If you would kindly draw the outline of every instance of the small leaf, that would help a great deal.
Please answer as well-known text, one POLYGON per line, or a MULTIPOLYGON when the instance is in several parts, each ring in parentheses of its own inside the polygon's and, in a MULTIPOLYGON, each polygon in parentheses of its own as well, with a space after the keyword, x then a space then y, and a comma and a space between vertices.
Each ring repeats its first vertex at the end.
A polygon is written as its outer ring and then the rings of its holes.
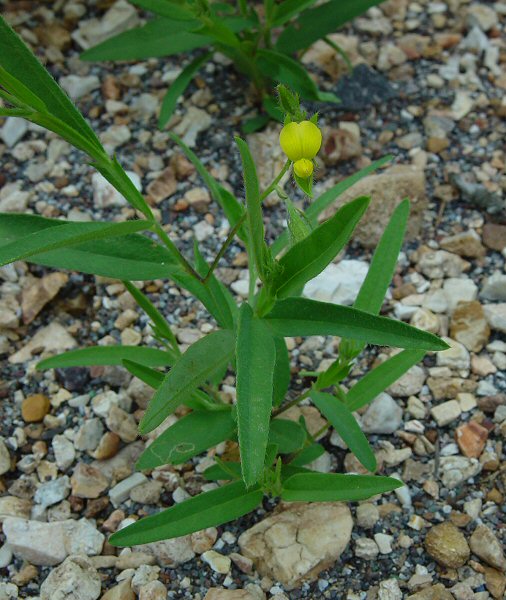
POLYGON ((398 379, 414 365, 421 361, 426 353, 425 350, 411 349, 407 349, 391 357, 372 370, 371 370, 350 389, 346 396, 346 403, 350 411, 355 411, 369 403, 398 379))
POLYGON ((363 475, 316 473, 312 472, 295 474, 284 481, 281 497, 283 501, 298 502, 358 501, 366 499, 378 494, 392 491, 404 485, 400 480, 388 477, 363 475))
POLYGON ((108 540, 112 545, 121 547, 139 545, 157 541, 179 537, 210 527, 214 527, 235 519, 255 509, 261 502, 263 494, 257 486, 247 490, 242 482, 235 482, 214 490, 193 497, 179 504, 173 506, 157 514, 145 518, 113 534, 108 540))
POLYGON ((304 298, 290 298, 277 302, 272 310, 265 318, 266 323, 272 328, 274 335, 286 337, 297 336, 326 335, 332 335, 354 339, 371 344, 386 345, 403 348, 416 348, 434 351, 447 349, 448 345, 443 340, 432 334, 419 330, 400 321, 377 316, 349 307, 316 301, 304 298))
POLYGON ((237 330, 236 358, 237 364, 237 419, 243 478, 247 486, 251 486, 258 481, 263 472, 269 432, 269 420, 272 408, 273 378, 276 357, 274 341, 268 329, 262 320, 254 316, 251 308, 246 302, 240 306, 237 330))
POLYGON ((352 413, 342 401, 330 394, 315 391, 311 393, 311 399, 320 412, 327 418, 346 444, 350 450, 367 470, 373 472, 377 469, 377 464, 375 456, 365 436, 352 413))
POLYGON ((62 368, 81 366, 110 365, 117 365, 121 366, 124 360, 130 360, 149 367, 154 367, 171 366, 174 362, 174 357, 168 352, 154 348, 138 346, 94 346, 70 351, 40 361, 37 365, 37 369, 62 368))
POLYGON ((290 454, 301 449, 306 439, 306 434, 303 428, 296 422, 291 420, 279 418, 275 418, 270 422, 269 443, 278 445, 278 452, 282 454, 290 454))
POLYGON ((291 466, 297 467, 297 466, 301 467, 312 462, 316 460, 325 453, 325 448, 317 443, 313 443, 312 445, 307 447, 300 452, 290 463, 291 466))
POLYGON ((157 389, 162 383, 164 378, 164 374, 151 368, 141 364, 138 362, 124 359, 121 364, 135 377, 136 377, 154 389, 157 389))
POLYGON ((212 57, 212 53, 210 52, 198 57, 189 64, 177 77, 170 86, 163 99, 158 124, 161 130, 169 121, 172 116, 177 104, 177 102, 191 82, 194 76, 205 63, 212 57))
POLYGON ((305 238, 291 247, 279 261, 281 268, 272 285, 272 289, 279 299, 291 296, 311 279, 317 276, 338 254, 349 240, 354 229, 367 208, 370 198, 360 197, 344 206, 330 219, 315 229, 305 238))
POLYGON ((191 394, 195 390, 232 359, 234 348, 234 333, 228 330, 218 330, 203 337, 188 348, 165 377, 149 404, 146 412, 139 425, 139 430, 141 434, 149 433, 164 421, 179 405, 184 404, 191 394))
POLYGON ((140 457, 136 465, 137 470, 151 469, 167 464, 180 464, 227 439, 232 439, 235 435, 236 425, 229 410, 216 412, 202 411, 195 411, 177 421, 177 422, 159 435, 146 449, 140 457))

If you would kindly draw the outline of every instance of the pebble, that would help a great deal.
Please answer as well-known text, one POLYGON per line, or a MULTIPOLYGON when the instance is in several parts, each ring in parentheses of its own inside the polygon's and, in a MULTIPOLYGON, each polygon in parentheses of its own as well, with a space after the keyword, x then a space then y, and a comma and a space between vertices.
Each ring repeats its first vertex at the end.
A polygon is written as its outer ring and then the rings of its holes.
POLYGON ((41 422, 48 413, 50 409, 50 402, 48 397, 42 394, 35 394, 24 399, 21 406, 21 413, 24 421, 28 423, 41 422))
POLYGON ((502 571, 506 571, 506 560, 502 545, 492 531, 484 525, 478 525, 471 536, 470 541, 470 546, 473 553, 489 565, 502 571))
POLYGON ((492 330, 496 330, 502 333, 506 333, 506 303, 501 303, 497 304, 488 304, 483 307, 486 318, 492 330))
POLYGON ((471 421, 458 427, 455 432, 455 438, 462 453, 469 458, 479 458, 485 447, 488 437, 488 430, 475 421, 471 421))
POLYGON ((130 580, 124 580, 117 585, 109 589, 105 593, 101 598, 101 600, 136 600, 136 593, 132 590, 130 580))
POLYGON ((469 302, 477 299, 478 289, 475 283, 471 279, 457 278, 452 277, 445 280, 443 285, 443 289, 446 295, 450 313, 452 313, 460 302, 469 302))
POLYGON ((342 260, 337 264, 331 263, 316 277, 308 282, 304 288, 304 295, 309 298, 325 302, 329 302, 351 306, 355 300, 359 290, 367 274, 369 267, 367 262, 356 260, 342 260))
POLYGON ((80 556, 70 556, 60 566, 51 571, 40 587, 40 596, 41 600, 63 600, 67 598, 75 600, 98 600, 101 590, 101 580, 97 571, 93 568, 92 564, 86 557, 80 556))
POLYGON ((375 541, 369 538, 358 538, 355 543, 355 556, 367 560, 373 560, 378 557, 379 551, 378 546, 375 541))
POLYGON ((470 478, 476 476, 481 470, 481 466, 478 460, 471 458, 456 456, 449 456, 440 458, 440 474, 441 480, 446 487, 452 490, 470 478))
POLYGON ((459 529, 449 522, 445 522, 431 528, 427 534, 425 540, 425 547, 430 556, 443 566, 450 568, 458 568, 463 566, 468 560, 470 556, 470 549, 466 539, 459 529))
POLYGON ((225 556, 213 550, 208 550, 202 554, 202 560, 208 564, 211 568, 215 572, 223 574, 227 574, 230 570, 231 564, 231 559, 227 556, 225 556))
POLYGON ((438 353, 437 354, 436 361, 438 367, 448 367, 457 370, 467 371, 470 367, 470 354, 464 345, 457 341, 450 338, 444 337, 444 341, 451 347, 438 353))
POLYGON ((26 120, 18 117, 7 117, 0 132, 0 137, 9 149, 16 145, 18 141, 20 141, 28 130, 28 125, 26 120))
POLYGON ((109 485, 108 479, 101 473, 99 469, 88 464, 80 462, 76 466, 70 480, 73 496, 84 498, 93 499, 97 498, 106 490, 109 485))
POLYGON ((402 409, 393 399, 389 394, 383 393, 377 396, 369 406, 361 419, 361 426, 364 432, 368 433, 389 434, 395 432, 400 426, 402 419, 402 409))
POLYGON ((480 297, 486 300, 493 301, 506 301, 506 275, 499 272, 495 272, 489 277, 487 279, 481 289, 480 293, 480 297))
POLYGON ((487 343, 490 336, 490 328, 488 324, 481 304, 477 301, 460 302, 455 309, 451 319, 450 328, 450 334, 452 338, 464 345, 467 350, 474 352, 480 352, 487 343))
POLYGON ((77 100, 97 89, 100 87, 100 81, 98 77, 94 75, 83 76, 75 75, 69 75, 60 78, 59 83, 61 87, 65 90, 72 100, 77 100))
POLYGON ((8 472, 11 468, 11 459, 9 451, 5 443, 1 437, 0 439, 0 476, 8 472))
POLYGON ((391 553, 393 549, 392 548, 393 536, 383 533, 374 533, 374 540, 378 547, 380 553, 385 555, 391 553))
POLYGON ((392 578, 392 579, 381 581, 379 586, 378 595, 378 600, 402 600, 403 596, 402 592, 399 586, 399 583, 397 579, 392 578))
POLYGON ((461 414, 461 408, 459 403, 455 400, 451 400, 435 406, 431 410, 431 414, 435 421, 437 422, 438 426, 443 427, 449 424, 459 418, 461 414))
POLYGON ((371 503, 367 502, 359 505, 356 511, 357 525, 365 529, 372 529, 376 524, 380 518, 379 512, 377 506, 371 503))
POLYGON ((140 587, 138 593, 138 600, 167 600, 167 590, 164 584, 160 581, 152 581, 140 587))
MULTIPOLYGON (((104 208, 125 206, 128 204, 126 200, 101 174, 96 172, 92 176, 91 180, 92 186, 94 204, 96 208, 104 208)), ((138 191, 142 190, 141 180, 138 174, 132 171, 126 171, 127 175, 132 182, 134 186, 138 191)))
POLYGON ((60 502, 68 496, 71 488, 69 478, 69 477, 65 475, 61 477, 41 484, 37 489, 34 496, 35 502, 45 507, 51 506, 60 502))
POLYGON ((109 498, 114 507, 118 507, 123 502, 127 499, 134 488, 149 481, 143 473, 136 472, 116 484, 109 492, 109 498))

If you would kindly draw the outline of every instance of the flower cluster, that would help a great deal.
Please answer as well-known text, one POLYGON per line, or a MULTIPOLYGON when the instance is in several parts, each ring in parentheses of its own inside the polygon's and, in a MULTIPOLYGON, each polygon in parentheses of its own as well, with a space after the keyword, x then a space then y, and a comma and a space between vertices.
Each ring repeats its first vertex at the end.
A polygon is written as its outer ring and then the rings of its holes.
POLYGON ((283 127, 280 134, 280 145, 286 155, 293 163, 293 169, 296 176, 302 179, 307 179, 312 175, 314 168, 314 159, 320 149, 322 141, 322 135, 320 130, 314 122, 307 120, 299 122, 290 122, 283 127))

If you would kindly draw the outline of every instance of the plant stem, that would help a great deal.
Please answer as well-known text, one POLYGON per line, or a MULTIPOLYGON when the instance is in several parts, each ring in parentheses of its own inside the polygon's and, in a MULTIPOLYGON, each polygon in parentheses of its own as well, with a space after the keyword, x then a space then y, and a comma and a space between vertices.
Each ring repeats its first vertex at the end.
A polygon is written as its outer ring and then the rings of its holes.
POLYGON ((350 74, 353 70, 353 66, 347 54, 341 47, 334 43, 331 39, 326 36, 325 35, 322 39, 325 43, 335 50, 343 59, 350 74))
POLYGON ((169 237, 165 231, 160 223, 154 222, 153 226, 155 231, 165 245, 173 255, 175 255, 178 261, 187 273, 202 283, 203 283, 203 279, 195 270, 192 266, 179 251, 169 237))
POLYGON ((268 196, 277 186, 280 181, 284 175, 288 170, 290 166, 291 162, 288 158, 282 169, 278 175, 268 187, 260 196, 260 202, 263 202, 268 196))
POLYGON ((313 390, 313 388, 311 388, 293 400, 282 406, 272 411, 272 418, 273 418, 284 412, 297 405, 304 400, 308 398, 313 390))
POLYGON ((235 236, 242 225, 246 219, 247 213, 245 212, 240 218, 237 222, 235 226, 231 229, 226 239, 215 258, 208 272, 204 278, 202 282, 206 284, 217 266, 219 262, 232 242, 235 236))

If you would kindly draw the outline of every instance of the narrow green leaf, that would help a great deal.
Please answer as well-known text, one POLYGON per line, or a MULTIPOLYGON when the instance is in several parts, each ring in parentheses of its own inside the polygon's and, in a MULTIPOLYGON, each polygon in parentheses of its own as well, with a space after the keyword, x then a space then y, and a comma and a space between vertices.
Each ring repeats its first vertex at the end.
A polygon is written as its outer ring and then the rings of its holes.
POLYGON ((195 411, 182 418, 158 436, 141 455, 136 465, 137 470, 152 469, 165 464, 180 464, 223 441, 234 437, 236 426, 230 410, 217 412, 201 411, 195 411))
POLYGON ((196 19, 194 13, 183 5, 179 3, 168 0, 130 0, 131 3, 143 9, 157 14, 170 20, 183 21, 196 19))
POLYGON ((277 302, 272 310, 265 318, 266 323, 270 326, 275 335, 282 336, 332 335, 354 339, 376 345, 386 345, 403 348, 415 348, 435 351, 447 349, 448 345, 443 340, 432 334, 419 330, 400 321, 377 316, 349 307, 316 301, 304 298, 290 298, 277 302))
POLYGON ((62 368, 81 366, 110 365, 117 365, 121 366, 124 360, 130 360, 145 366, 154 367, 171 366, 174 362, 174 358, 168 352, 154 348, 138 346, 94 346, 70 351, 40 361, 37 365, 37 369, 62 368))
POLYGON ((222 481, 237 480, 241 478, 241 466, 239 462, 224 461, 220 461, 220 464, 215 464, 204 471, 205 478, 210 481, 222 481))
POLYGON ((238 137, 235 137, 241 156, 246 194, 246 202, 248 217, 249 232, 253 250, 254 260, 260 279, 264 282, 266 277, 264 228, 260 196, 259 184, 255 164, 248 147, 245 141, 238 137))
POLYGON ((281 52, 290 54, 302 48, 306 48, 318 40, 329 34, 334 32, 340 27, 373 6, 378 4, 384 0, 331 0, 316 7, 303 11, 295 21, 283 30, 276 43, 276 48, 281 52))
POLYGON ((243 478, 247 486, 255 484, 263 473, 269 431, 269 420, 272 407, 273 378, 276 355, 274 341, 264 322, 253 315, 253 311, 246 302, 240 306, 237 330, 236 358, 237 362, 237 404, 238 432, 243 478))
POLYGON ((340 208, 333 217, 313 230, 308 236, 291 247, 279 261, 282 268, 273 280, 272 289, 279 299, 292 296, 310 280, 318 275, 337 255, 344 247, 349 240, 356 226, 368 207, 370 199, 366 197, 360 197, 340 208))
POLYGON ((234 350, 234 333, 228 330, 218 330, 200 339, 188 348, 165 377, 149 404, 146 412, 139 425, 139 430, 141 434, 149 433, 164 421, 177 407, 185 402, 195 390, 231 360, 234 350))
POLYGON ((161 384, 164 378, 164 374, 140 363, 132 360, 124 359, 121 364, 135 377, 136 377, 154 389, 157 389, 161 384))
POLYGON ((269 443, 278 445, 278 452, 282 454, 290 454, 301 449, 306 439, 306 433, 299 423, 287 419, 277 418, 270 421, 269 443))
POLYGON ((105 154, 101 144, 96 135, 81 114, 44 67, 39 62, 25 44, 0 15, 0 66, 8 77, 3 77, 0 71, 0 84, 15 95, 20 92, 19 98, 37 110, 42 111, 46 110, 86 138, 96 149, 97 154, 105 154), (16 89, 11 89, 12 83, 18 81, 23 87, 23 91, 15 84, 16 89))
POLYGON ((155 515, 147 517, 115 533, 108 539, 113 546, 128 546, 139 545, 186 535, 210 527, 214 527, 235 519, 255 509, 261 502, 263 495, 262 491, 257 487, 246 489, 242 482, 235 482, 214 490, 201 494, 169 508, 155 515))
POLYGON ((315 405, 320 411, 329 421, 351 451, 366 469, 373 473, 376 470, 377 464, 375 456, 365 436, 352 413, 342 401, 330 394, 315 391, 311 393, 311 399, 315 405))
POLYGON ((282 25, 286 22, 294 17, 301 11, 308 8, 314 4, 316 0, 285 0, 276 6, 272 25, 275 27, 282 25))
POLYGON ((312 462, 317 459, 324 454, 325 448, 317 443, 313 443, 312 445, 307 447, 300 452, 290 463, 290 465, 297 467, 297 466, 301 467, 312 462))
POLYGON ((0 246, 0 266, 19 260, 26 259, 34 255, 72 246, 76 246, 86 242, 125 235, 147 229, 152 225, 148 222, 141 220, 118 223, 92 222, 65 222, 59 227, 41 230, 14 241, 0 246))
POLYGON ((339 100, 334 94, 321 92, 305 68, 297 61, 293 59, 285 53, 260 48, 257 52, 257 60, 258 66, 263 73, 277 83, 282 83, 297 91, 304 99, 316 101, 338 102, 339 100))
POLYGON ((276 354, 275 366, 273 380, 273 406, 279 406, 283 401, 287 393, 289 387, 291 376, 290 359, 285 340, 279 336, 274 339, 276 354))
POLYGON ((374 314, 379 313, 394 273, 403 241, 410 210, 409 200, 405 199, 395 209, 376 249, 368 272, 354 303, 355 308, 374 314))
MULTIPOLYGON (((345 179, 341 181, 325 192, 310 204, 305 213, 308 220, 312 225, 316 225, 319 215, 331 205, 336 199, 340 195, 359 181, 392 160, 392 156, 388 155, 376 161, 345 179)), ((272 252, 275 257, 285 248, 289 241, 288 233, 284 232, 275 240, 272 246, 272 252)))
POLYGON ((297 473, 284 482, 281 497, 284 501, 297 502, 356 501, 366 499, 378 494, 392 491, 404 485, 400 480, 388 477, 364 475, 316 473, 297 473))
POLYGON ((426 353, 426 350, 411 349, 407 349, 391 357, 369 372, 358 381, 349 391, 346 396, 346 403, 350 411, 355 411, 369 403, 398 379, 414 365, 421 361, 426 353))
POLYGON ((153 322, 154 331, 170 343, 174 349, 178 348, 177 340, 168 323, 164 317, 146 296, 136 287, 130 281, 123 281, 123 283, 136 302, 153 322))
POLYGON ((82 53, 80 59, 88 61, 128 60, 139 60, 169 56, 185 52, 208 45, 213 41, 211 37, 192 33, 191 30, 199 26, 199 20, 177 21, 161 17, 157 17, 143 25, 126 31, 112 37, 82 53))
POLYGON ((178 76, 173 82, 169 88, 163 99, 159 117, 158 127, 161 129, 166 125, 172 116, 177 104, 177 102, 191 82, 194 76, 200 69, 212 56, 212 52, 210 52, 198 57, 189 64, 178 76))

